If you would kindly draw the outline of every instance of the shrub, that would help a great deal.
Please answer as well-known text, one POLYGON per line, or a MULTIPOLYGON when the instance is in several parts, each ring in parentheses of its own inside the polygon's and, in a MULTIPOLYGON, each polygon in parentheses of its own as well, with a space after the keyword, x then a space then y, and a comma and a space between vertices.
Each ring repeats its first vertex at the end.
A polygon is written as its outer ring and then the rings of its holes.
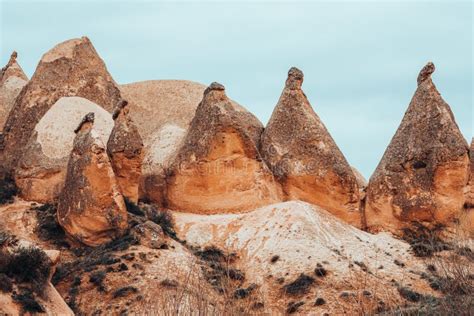
POLYGON ((306 294, 314 283, 315 279, 302 273, 296 280, 284 286, 283 289, 285 293, 292 296, 306 294))
POLYGON ((431 257, 435 253, 444 250, 448 250, 451 248, 447 243, 443 242, 439 236, 444 227, 439 224, 432 228, 427 227, 417 222, 413 222, 411 227, 404 228, 403 231, 402 238, 410 244, 411 248, 416 256, 421 257, 431 257))
POLYGON ((272 256, 272 257, 270 261, 272 263, 276 263, 280 258, 280 256, 279 255, 276 255, 272 256))
POLYGON ((238 289, 234 291, 234 295, 232 296, 236 299, 242 299, 247 297, 257 288, 256 284, 251 284, 249 287, 245 288, 238 288, 238 289))
POLYGON ((224 260, 225 256, 222 250, 214 246, 208 246, 210 247, 206 247, 202 250, 198 250, 194 252, 195 255, 199 257, 203 260, 213 262, 219 262, 224 260))
POLYGON ((175 240, 179 241, 179 240, 174 229, 174 225, 172 216, 170 212, 166 210, 154 210, 154 212, 152 212, 150 216, 150 220, 159 225, 160 225, 166 235, 174 239, 175 240))
POLYGON ((18 282, 31 284, 33 291, 37 293, 41 293, 48 280, 51 270, 51 261, 44 251, 35 247, 22 247, 17 249, 14 253, 3 256, 5 259, 1 262, 0 271, 12 278, 18 282))
POLYGON ((23 313, 25 313, 29 312, 34 314, 35 313, 44 313, 45 311, 44 307, 39 303, 38 303, 34 297, 33 293, 29 290, 25 289, 22 289, 22 290, 19 294, 15 293, 12 296, 13 300, 17 302, 21 305, 23 313))
POLYGON ((138 205, 131 201, 126 197, 124 198, 126 207, 128 212, 135 215, 140 216, 145 216, 145 213, 138 205))
POLYGON ((96 271, 92 273, 91 274, 89 280, 89 281, 100 288, 103 288, 103 282, 106 276, 106 272, 102 270, 100 271, 96 271))
POLYGON ((319 263, 318 262, 317 266, 314 271, 315 275, 319 277, 325 277, 327 274, 327 270, 319 263))
POLYGON ((69 247, 65 239, 66 235, 63 229, 59 224, 56 215, 57 209, 56 205, 52 204, 45 204, 43 205, 32 209, 36 211, 36 214, 38 225, 36 231, 41 240, 56 242, 55 243, 60 246, 64 246, 69 247))
POLYGON ((13 201, 14 196, 18 194, 18 190, 14 181, 11 175, 9 174, 0 174, 0 205, 12 203, 13 201))
POLYGON ((130 294, 138 293, 138 289, 136 287, 130 286, 126 286, 121 288, 120 288, 113 293, 113 298, 125 297, 126 296, 130 294))
POLYGON ((9 293, 12 291, 13 287, 12 281, 11 280, 6 274, 2 273, 0 273, 0 292, 9 293))
POLYGON ((316 306, 320 306, 325 304, 326 302, 324 298, 317 298, 314 305, 316 306))
POLYGON ((423 297, 424 296, 406 287, 400 287, 399 286, 398 291, 401 296, 409 301, 414 302, 419 302, 423 297))

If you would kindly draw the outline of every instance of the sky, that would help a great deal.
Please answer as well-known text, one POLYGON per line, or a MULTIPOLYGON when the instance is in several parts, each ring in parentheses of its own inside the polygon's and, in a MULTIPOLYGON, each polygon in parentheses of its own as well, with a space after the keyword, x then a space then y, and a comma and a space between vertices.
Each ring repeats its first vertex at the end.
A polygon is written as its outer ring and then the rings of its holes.
POLYGON ((349 162, 369 178, 376 167, 399 124, 415 90, 418 71, 429 61, 433 61, 437 69, 432 77, 444 99, 450 104, 462 133, 469 142, 473 134, 473 3, 469 1, 287 1, 167 1, 40 1, 0 0, 0 62, 5 65, 13 49, 19 53, 18 60, 28 76, 32 75, 42 55, 56 44, 71 38, 88 36, 105 62, 109 71, 119 84, 156 79, 184 79, 209 84, 215 80, 225 85, 228 96, 247 108, 266 124, 282 92, 288 69, 294 65, 305 73, 303 88, 311 103, 349 162))

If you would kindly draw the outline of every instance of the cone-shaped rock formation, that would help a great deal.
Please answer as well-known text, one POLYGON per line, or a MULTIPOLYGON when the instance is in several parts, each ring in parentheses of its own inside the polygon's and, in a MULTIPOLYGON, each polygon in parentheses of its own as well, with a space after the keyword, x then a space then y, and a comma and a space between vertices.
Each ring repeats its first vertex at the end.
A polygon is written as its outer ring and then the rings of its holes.
POLYGON ((229 100, 222 85, 217 83, 213 83, 205 90, 203 99, 199 105, 184 142, 175 159, 168 175, 167 182, 166 200, 169 208, 182 211, 209 214, 214 213, 243 212, 280 200, 280 189, 266 165, 262 162, 258 150, 259 139, 263 128, 260 122, 251 114, 242 108, 238 107, 229 100))
POLYGON ((201 100, 206 86, 195 82, 183 80, 153 80, 120 85, 122 96, 129 101, 130 117, 137 123, 137 128, 144 142, 144 159, 142 167, 142 174, 140 184, 140 197, 158 204, 162 204, 166 177, 165 171, 173 161, 182 141, 186 135, 189 125, 195 114, 197 106, 201 100))
POLYGON ((57 198, 63 187, 66 175, 68 160, 73 146, 75 135, 73 131, 77 124, 87 113, 92 111, 95 115, 94 129, 104 143, 106 143, 114 125, 111 114, 98 105, 86 99, 78 97, 63 97, 56 102, 36 125, 29 141, 24 149, 14 172, 15 181, 20 191, 20 196, 26 200, 47 203, 57 198))
POLYGON ((121 99, 118 87, 108 72, 104 63, 98 55, 89 39, 84 37, 61 43, 43 55, 32 78, 19 94, 9 115, 4 128, 5 147, 1 154, 2 162, 8 169, 15 166, 33 132, 34 127, 57 100, 65 96, 76 96, 83 97, 101 106, 108 111, 111 112, 115 104, 121 99))
POLYGON ((396 231, 413 221, 437 224, 449 225, 459 217, 464 200, 463 192, 468 180, 469 159, 468 154, 468 146, 459 129, 449 106, 443 99, 432 81, 431 76, 435 68, 432 63, 428 63, 421 71, 418 77, 418 86, 401 123, 370 180, 367 190, 366 217, 368 229, 374 231, 385 229, 396 231))
POLYGON ((301 200, 321 206, 343 220, 356 226, 361 227, 361 218, 359 210, 358 187, 356 178, 350 166, 318 116, 313 110, 306 96, 301 88, 303 80, 303 72, 296 68, 290 68, 286 84, 278 103, 262 136, 261 151, 264 158, 274 173, 282 183, 283 189, 289 200, 301 200))
POLYGON ((115 124, 107 144, 107 151, 111 160, 112 166, 122 193, 127 198, 134 203, 138 203, 139 194, 138 190, 143 158, 143 141, 136 127, 129 115, 128 101, 122 100, 117 106, 113 114, 113 119, 115 120, 115 124))
POLYGON ((4 124, 16 98, 20 92, 23 87, 27 84, 28 79, 20 66, 17 61, 17 53, 13 52, 6 66, 1 69, 0 74, 0 133, 2 132, 4 124))
POLYGON ((94 120, 94 113, 88 113, 76 130, 76 136, 68 165, 65 186, 59 197, 58 210, 58 221, 69 235, 87 245, 96 246, 108 242, 124 233, 127 227, 127 213, 125 203, 121 194, 109 159, 104 144, 97 133, 93 128, 94 120))

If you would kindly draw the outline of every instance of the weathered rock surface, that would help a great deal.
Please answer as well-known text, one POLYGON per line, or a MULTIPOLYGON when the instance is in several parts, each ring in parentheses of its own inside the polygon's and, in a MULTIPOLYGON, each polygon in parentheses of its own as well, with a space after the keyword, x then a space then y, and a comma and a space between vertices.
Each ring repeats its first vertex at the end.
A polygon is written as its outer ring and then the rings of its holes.
POLYGON ((359 192, 356 178, 351 168, 328 131, 312 108, 306 96, 301 88, 303 81, 303 72, 296 68, 290 68, 284 90, 262 136, 261 151, 265 160, 282 184, 287 200, 302 200, 322 207, 345 221, 358 227, 361 227, 361 218, 359 210, 359 192))
POLYGON ((113 128, 114 124, 111 114, 98 105, 86 99, 79 97, 63 97, 54 104, 36 125, 29 141, 25 147, 20 158, 14 174, 16 183, 20 191, 20 196, 24 199, 43 203, 50 202, 58 197, 64 185, 69 157, 72 150, 75 136, 74 130, 78 122, 88 113, 92 111, 95 115, 94 129, 102 141, 106 143, 113 128))
POLYGON ((429 63, 421 70, 418 80, 418 86, 403 119, 370 180, 367 190, 366 219, 369 231, 388 230, 396 231, 413 221, 435 224, 451 225, 459 219, 464 201, 463 191, 468 181, 468 171, 469 165, 468 146, 457 125, 449 106, 443 99, 433 83, 430 75, 435 71, 433 63, 429 63))
POLYGON ((227 98, 223 86, 217 83, 213 83, 205 91, 184 141, 171 168, 167 180, 166 201, 168 207, 174 210, 202 213, 244 212, 256 207, 281 200, 279 185, 274 179, 270 171, 262 161, 257 148, 262 130, 262 125, 254 116, 241 107, 234 104, 227 98))
POLYGON ((9 169, 15 166, 30 138, 36 125, 46 113, 61 97, 70 96, 77 96, 85 98, 99 105, 108 111, 112 111, 114 105, 121 99, 119 89, 107 70, 104 63, 100 58, 88 38, 83 37, 79 39, 74 39, 61 43, 43 55, 32 78, 22 90, 17 98, 5 124, 4 131, 5 138, 4 143, 5 147, 1 154, 2 163, 9 169))
POLYGON ((60 224, 70 236, 89 246, 96 246, 108 242, 124 233, 127 227, 127 212, 123 197, 120 192, 111 164, 106 152, 105 146, 98 133, 93 129, 94 119, 94 113, 88 113, 77 129, 72 152, 69 159, 65 184, 59 198, 58 209, 58 220, 60 224))
POLYGON ((143 150, 143 142, 136 126, 129 114, 128 102, 123 99, 118 105, 113 114, 113 118, 115 122, 114 126, 107 144, 107 151, 120 188, 123 195, 131 201, 137 204, 139 196, 139 184, 144 153, 143 150))
POLYGON ((17 53, 13 52, 7 65, 1 69, 0 74, 0 133, 2 133, 3 128, 8 115, 11 109, 16 98, 20 92, 23 87, 27 84, 28 80, 27 76, 24 73, 17 61, 17 53))
POLYGON ((142 175, 140 183, 140 197, 150 200, 161 205, 164 199, 163 193, 165 189, 165 169, 169 167, 186 134, 189 125, 195 114, 197 106, 201 100, 206 86, 196 82, 181 80, 154 80, 128 84, 120 86, 122 95, 129 101, 130 115, 134 122, 141 122, 136 126, 143 140, 144 146, 144 159, 142 167, 142 175))
POLYGON ((313 304, 304 304, 299 312, 303 315, 322 314, 326 311, 332 315, 341 315, 350 306, 355 304, 353 300, 345 301, 339 297, 342 292, 354 293, 358 298, 362 291, 370 290, 376 301, 383 300, 388 305, 400 303, 400 298, 395 284, 409 284, 419 293, 433 293, 426 282, 416 273, 408 273, 408 271, 421 271, 425 269, 423 261, 411 254, 409 245, 385 232, 375 235, 367 233, 345 223, 320 207, 299 201, 290 201, 266 206, 245 214, 232 214, 206 215, 179 213, 174 214, 178 236, 192 246, 202 247, 211 246, 231 252, 235 252, 240 269, 245 272, 246 279, 259 285, 259 294, 266 299, 265 308, 274 309, 272 314, 283 314, 282 305, 286 308, 287 304, 295 298, 285 294, 282 290, 283 286, 295 280, 303 273, 314 278, 314 283, 301 299, 322 296, 328 300, 326 305, 315 308, 313 304), (318 266, 323 274, 315 274, 315 270, 318 266))

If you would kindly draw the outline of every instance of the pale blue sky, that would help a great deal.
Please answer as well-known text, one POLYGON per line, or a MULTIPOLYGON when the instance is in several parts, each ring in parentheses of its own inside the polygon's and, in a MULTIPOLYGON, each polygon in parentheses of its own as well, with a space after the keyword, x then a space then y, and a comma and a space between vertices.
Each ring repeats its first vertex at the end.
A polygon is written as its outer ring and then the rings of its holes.
POLYGON ((433 78, 442 95, 451 106, 463 134, 469 141, 473 133, 473 6, 471 1, 364 2, 360 1, 331 2, 237 1, 213 2, 91 1, 1 1, 0 62, 5 65, 12 50, 18 50, 20 63, 30 77, 42 54, 59 42, 84 35, 90 38, 116 81, 122 83, 153 79, 187 79, 207 84, 215 80, 224 83, 229 96, 248 108, 265 124, 278 100, 289 68, 295 65, 305 72, 304 89, 310 101, 349 161, 368 178, 374 170, 397 127, 416 88, 416 76, 426 61, 433 61, 437 68, 433 78))

